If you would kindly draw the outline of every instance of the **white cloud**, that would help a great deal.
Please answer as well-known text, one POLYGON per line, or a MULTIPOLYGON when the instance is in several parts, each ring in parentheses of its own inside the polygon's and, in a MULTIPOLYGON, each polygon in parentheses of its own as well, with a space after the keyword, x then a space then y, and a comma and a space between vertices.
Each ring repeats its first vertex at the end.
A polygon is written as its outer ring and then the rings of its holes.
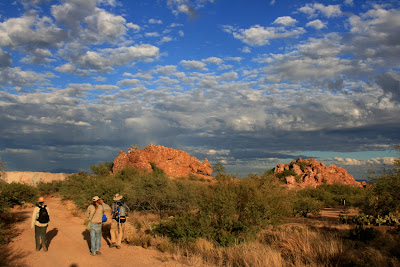
POLYGON ((162 73, 164 74, 174 72, 177 70, 177 66, 173 65, 167 65, 165 66, 156 66, 156 69, 153 71, 156 73, 162 73))
POLYGON ((150 18, 148 22, 151 24, 163 24, 162 20, 157 19, 159 20, 155 19, 152 18, 151 20, 150 18))
POLYGON ((87 69, 95 71, 104 72, 112 70, 113 66, 120 66, 129 63, 133 61, 138 61, 151 60, 157 58, 159 55, 159 48, 151 45, 143 44, 134 46, 102 49, 97 51, 88 51, 79 58, 74 61, 74 64, 68 63, 56 69, 61 72, 72 72, 72 73, 81 71, 77 68, 83 69, 87 69))
POLYGON ((306 31, 302 28, 296 28, 290 31, 280 27, 276 28, 272 27, 263 27, 259 25, 256 25, 248 29, 241 29, 233 33, 234 38, 238 39, 249 45, 256 46, 261 46, 269 44, 271 39, 286 38, 296 38, 306 31))
POLYGON ((353 0, 345 0, 344 3, 346 5, 353 6, 354 4, 353 0))
POLYGON ((205 63, 201 62, 202 61, 190 60, 183 60, 179 63, 183 66, 188 69, 192 69, 203 70, 205 69, 205 63))
POLYGON ((158 37, 161 35, 159 33, 155 32, 149 32, 144 34, 146 35, 144 36, 149 37, 158 37))
POLYGON ((137 79, 123 79, 125 80, 118 81, 117 84, 119 86, 127 86, 136 85, 140 83, 141 82, 137 79))
POLYGON ((250 53, 251 51, 251 50, 248 46, 244 46, 246 47, 243 47, 241 51, 244 53, 250 53))
POLYGON ((321 20, 318 19, 316 20, 311 21, 306 24, 307 27, 312 27, 319 30, 320 29, 328 27, 326 25, 326 24, 321 21, 321 20))
POLYGON ((219 65, 224 62, 223 61, 223 60, 217 57, 210 57, 206 59, 201 60, 204 61, 202 62, 217 64, 215 65, 219 65))
POLYGON ((292 26, 296 24, 297 22, 297 20, 292 18, 293 17, 287 16, 281 16, 283 17, 279 17, 272 23, 275 24, 281 24, 285 26, 292 26))
POLYGON ((173 40, 172 38, 168 36, 164 36, 158 43, 159 44, 161 44, 169 42, 173 40))
POLYGON ((342 12, 339 5, 330 5, 326 6, 322 4, 318 3, 313 3, 315 4, 307 4, 299 9, 299 11, 300 11, 310 16, 310 17, 314 17, 318 15, 319 14, 321 14, 329 18, 333 17, 337 17, 342 15, 342 12))
POLYGON ((130 22, 126 24, 127 27, 136 31, 140 31, 141 29, 141 27, 139 25, 131 23, 132 22, 130 22))

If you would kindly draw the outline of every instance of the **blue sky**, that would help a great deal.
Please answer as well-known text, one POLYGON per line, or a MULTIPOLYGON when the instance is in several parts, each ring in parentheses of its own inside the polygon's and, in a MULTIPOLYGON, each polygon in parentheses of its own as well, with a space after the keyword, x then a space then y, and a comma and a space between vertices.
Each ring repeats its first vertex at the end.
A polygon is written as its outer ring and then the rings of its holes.
POLYGON ((193 0, 124 1, 110 0, 24 0, 0 2, 0 155, 9 170, 31 171, 88 170, 90 165, 114 159, 121 151, 136 143, 141 149, 152 143, 183 150, 202 160, 207 157, 212 164, 222 162, 230 172, 242 175, 262 172, 282 162, 287 163, 299 157, 314 157, 328 165, 333 164, 344 167, 358 179, 363 179, 367 169, 391 163, 396 154, 390 148, 399 142, 400 118, 400 5, 398 1, 263 1, 193 0))

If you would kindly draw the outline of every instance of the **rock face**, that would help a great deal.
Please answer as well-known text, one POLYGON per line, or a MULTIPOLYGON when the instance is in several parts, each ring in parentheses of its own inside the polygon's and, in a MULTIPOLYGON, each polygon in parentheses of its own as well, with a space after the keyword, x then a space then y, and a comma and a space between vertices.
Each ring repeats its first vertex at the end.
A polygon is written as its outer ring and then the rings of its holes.
POLYGON ((285 164, 278 164, 274 169, 274 173, 279 177, 285 180, 287 185, 290 187, 298 186, 301 187, 316 187, 323 184, 334 184, 336 183, 350 185, 360 187, 367 185, 365 182, 358 182, 343 168, 332 165, 326 167, 324 163, 319 163, 315 158, 303 159, 299 158, 299 159, 292 161, 289 165, 285 164))
POLYGON ((12 183, 13 182, 26 184, 31 185, 35 185, 41 181, 44 182, 50 182, 54 181, 63 180, 67 178, 69 174, 63 173, 59 173, 37 172, 27 172, 9 171, 11 172, 6 172, 2 173, 1 178, 3 180, 8 183, 12 183))
POLYGON ((212 172, 211 165, 206 158, 202 164, 196 157, 191 157, 187 152, 166 147, 159 145, 156 146, 152 144, 143 149, 135 149, 129 148, 129 152, 120 151, 120 154, 115 158, 113 168, 113 174, 124 168, 131 166, 143 171, 153 171, 150 163, 154 163, 159 168, 163 170, 169 177, 188 177, 192 175, 205 178, 214 178, 210 176, 212 172))

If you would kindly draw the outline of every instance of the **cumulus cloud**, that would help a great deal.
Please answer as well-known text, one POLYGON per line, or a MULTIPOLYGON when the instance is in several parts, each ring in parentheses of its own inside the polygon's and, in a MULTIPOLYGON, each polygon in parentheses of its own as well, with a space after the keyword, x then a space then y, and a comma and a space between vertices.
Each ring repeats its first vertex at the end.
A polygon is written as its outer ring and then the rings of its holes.
POLYGON ((279 17, 272 23, 275 24, 281 24, 285 26, 292 26, 296 24, 297 22, 297 20, 292 18, 293 17, 287 16, 281 16, 283 17, 279 17))
POLYGON ((223 60, 217 57, 211 57, 204 59, 201 61, 208 63, 212 63, 218 65, 222 64, 223 62, 223 60))
POLYGON ((326 24, 321 21, 321 20, 318 19, 316 20, 311 21, 306 24, 307 27, 311 27, 319 30, 323 28, 326 28, 326 24))
POLYGON ((151 24, 163 24, 162 20, 158 19, 156 19, 152 18, 151 20, 150 18, 148 22, 151 24))
POLYGON ((315 3, 311 4, 307 4, 299 9, 299 11, 300 11, 310 16, 310 17, 314 17, 320 14, 324 16, 329 18, 333 17, 337 17, 342 15, 342 12, 339 5, 330 5, 326 6, 322 4, 318 3, 315 3))
POLYGON ((11 56, 9 53, 5 52, 1 49, 0 50, 0 69, 6 67, 10 67, 12 63, 11 56))
POLYGON ((190 60, 183 60, 179 63, 183 66, 188 69, 199 70, 204 70, 205 68, 205 63, 201 62, 202 61, 190 60))
POLYGON ((291 30, 289 30, 282 28, 267 27, 263 27, 259 25, 256 25, 248 29, 240 29, 233 32, 234 38, 238 39, 249 45, 254 46, 261 46, 269 44, 271 39, 290 38, 297 38, 300 34, 306 33, 304 29, 299 27, 291 30))
POLYGON ((76 59, 72 59, 74 64, 73 65, 68 63, 61 66, 56 69, 61 72, 71 72, 73 73, 79 71, 79 69, 86 69, 93 70, 99 72, 106 72, 112 70, 114 66, 120 66, 129 63, 133 61, 138 61, 151 60, 157 58, 159 55, 159 48, 151 45, 142 44, 144 45, 138 45, 126 47, 112 48, 101 49, 97 51, 88 51, 80 57, 76 59))
POLYGON ((140 31, 141 29, 141 27, 139 25, 131 23, 132 22, 130 22, 126 24, 127 27, 136 31, 140 31))

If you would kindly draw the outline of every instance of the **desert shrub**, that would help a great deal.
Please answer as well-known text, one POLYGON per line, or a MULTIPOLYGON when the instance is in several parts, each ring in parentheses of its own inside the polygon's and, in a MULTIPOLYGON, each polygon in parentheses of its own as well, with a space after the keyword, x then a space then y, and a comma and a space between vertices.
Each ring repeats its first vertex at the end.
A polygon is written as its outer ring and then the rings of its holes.
POLYGON ((389 174, 384 174, 377 177, 373 180, 374 182, 373 186, 369 189, 363 206, 362 207, 363 212, 373 215, 386 215, 392 212, 400 212, 400 196, 398 192, 400 192, 400 173, 387 173, 389 174))
POLYGON ((366 189, 360 187, 356 187, 349 185, 337 184, 333 184, 329 185, 325 184, 315 188, 307 188, 299 191, 298 194, 299 197, 306 197, 313 198, 319 201, 323 202, 326 207, 333 207, 339 205, 343 205, 345 199, 346 201, 346 205, 351 206, 360 206, 363 202, 365 198, 366 193, 366 189))
POLYGON ((109 175, 112 171, 113 166, 113 162, 109 162, 105 161, 105 162, 100 163, 96 165, 91 165, 90 167, 91 171, 97 175, 109 175))
POLYGON ((40 195, 48 195, 59 192, 60 188, 62 185, 63 181, 58 181, 46 182, 40 181, 36 186, 37 190, 38 190, 40 195))
POLYGON ((76 203, 77 207, 82 209, 86 207, 90 202, 91 198, 96 195, 103 199, 107 203, 112 203, 113 195, 118 192, 122 192, 124 187, 124 183, 120 180, 113 176, 91 175, 83 172, 79 172, 70 176, 62 182, 60 189, 60 193, 64 199, 68 200, 72 200, 76 203))
POLYGON ((16 183, 6 184, 8 183, 0 183, 0 244, 5 244, 9 242, 12 238, 16 236, 16 232, 11 230, 13 225, 17 220, 15 213, 11 212, 11 208, 16 205, 22 205, 26 203, 35 203, 37 199, 38 192, 35 188, 28 185, 16 183))
POLYGON ((38 195, 38 190, 31 186, 25 184, 21 184, 13 182, 9 184, 3 183, 0 184, 0 192, 1 190, 0 199, 0 206, 3 208, 8 208, 12 207, 16 205, 21 205, 27 203, 35 203, 38 195))
POLYGON ((287 169, 289 170, 285 170, 281 173, 276 174, 276 178, 277 176, 278 178, 281 182, 285 182, 286 183, 285 177, 292 176, 294 176, 298 181, 298 178, 296 172, 292 169, 287 169))
POLYGON ((280 218, 288 214, 287 195, 285 195, 282 188, 273 181, 273 177, 268 176, 259 178, 233 179, 228 175, 220 175, 217 184, 209 186, 208 190, 204 190, 197 212, 182 214, 174 218, 162 221, 153 229, 155 233, 168 236, 174 242, 182 241, 187 242, 191 242, 199 238, 205 238, 214 242, 222 246, 230 246, 253 238, 258 231, 265 225, 278 222, 280 218))
POLYGON ((294 198, 293 205, 293 215, 296 216, 307 217, 310 213, 315 215, 319 213, 324 207, 324 203, 321 201, 315 198, 308 196, 296 196, 298 197, 294 198))
MULTIPOLYGON (((394 159, 394 166, 392 169, 386 170, 384 174, 379 175, 372 179, 373 185, 368 191, 364 200, 362 207, 363 212, 367 214, 376 215, 387 215, 392 212, 400 212, 400 158, 394 159)), ((400 145, 396 145, 395 148, 400 154, 400 145)))

